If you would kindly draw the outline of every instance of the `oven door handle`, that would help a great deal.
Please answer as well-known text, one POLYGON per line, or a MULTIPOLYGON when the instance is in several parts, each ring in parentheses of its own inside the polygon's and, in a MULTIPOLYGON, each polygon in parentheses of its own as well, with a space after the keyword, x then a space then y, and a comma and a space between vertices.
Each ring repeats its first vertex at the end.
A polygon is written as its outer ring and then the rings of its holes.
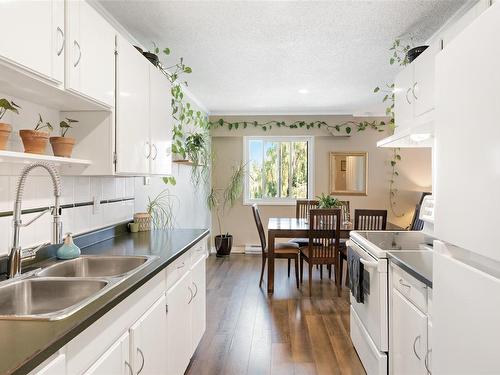
POLYGON ((361 258, 360 257, 360 261, 365 267, 372 268, 377 268, 378 266, 378 262, 374 261, 368 261, 361 258))

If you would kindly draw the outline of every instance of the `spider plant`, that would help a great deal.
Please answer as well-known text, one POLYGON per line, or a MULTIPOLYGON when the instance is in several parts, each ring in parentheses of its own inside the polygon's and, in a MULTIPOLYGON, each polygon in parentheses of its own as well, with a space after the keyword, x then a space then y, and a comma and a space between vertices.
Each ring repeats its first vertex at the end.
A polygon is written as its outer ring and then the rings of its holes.
POLYGON ((171 194, 168 189, 165 189, 156 196, 154 198, 148 197, 148 202, 146 210, 150 214, 152 222, 154 228, 159 229, 170 229, 174 227, 175 221, 173 212, 175 207, 175 203, 178 203, 178 199, 175 195, 171 194))

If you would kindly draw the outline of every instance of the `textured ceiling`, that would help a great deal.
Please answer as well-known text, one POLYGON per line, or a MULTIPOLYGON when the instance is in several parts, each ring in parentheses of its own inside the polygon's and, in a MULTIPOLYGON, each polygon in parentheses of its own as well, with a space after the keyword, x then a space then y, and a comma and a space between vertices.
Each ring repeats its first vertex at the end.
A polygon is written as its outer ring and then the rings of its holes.
POLYGON ((270 114, 289 113, 348 114, 381 113, 380 97, 373 94, 373 87, 393 80, 399 68, 388 65, 389 48, 394 38, 411 32, 417 41, 426 40, 452 15, 464 4, 466 0, 345 1, 150 1, 100 0, 104 8, 140 42, 148 48, 154 40, 162 47, 168 46, 173 52, 170 62, 182 55, 194 71, 189 77, 190 90, 210 112, 221 114, 248 114, 257 113, 270 114))

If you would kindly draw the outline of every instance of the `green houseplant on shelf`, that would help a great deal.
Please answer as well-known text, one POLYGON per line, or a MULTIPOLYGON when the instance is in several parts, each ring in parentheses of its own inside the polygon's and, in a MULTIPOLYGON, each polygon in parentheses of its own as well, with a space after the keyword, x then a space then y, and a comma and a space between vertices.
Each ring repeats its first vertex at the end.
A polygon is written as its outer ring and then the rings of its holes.
POLYGON ((66 157, 71 157, 74 145, 76 141, 74 137, 66 137, 68 130, 72 128, 72 124, 77 123, 78 120, 67 118, 65 120, 61 121, 59 125, 60 129, 60 136, 49 137, 50 142, 55 156, 66 157))
POLYGON ((46 147, 49 139, 49 132, 53 130, 52 125, 48 122, 44 122, 44 121, 39 113, 39 118, 34 128, 35 129, 24 129, 19 131, 19 133, 23 143, 25 153, 45 154, 46 147), (44 131, 43 129, 47 129, 49 131, 44 131))
POLYGON ((232 208, 240 197, 243 191, 243 180, 245 172, 244 164, 240 163, 237 167, 234 167, 228 184, 225 188, 218 188, 212 187, 211 191, 207 198, 207 204, 210 210, 214 212, 216 217, 219 231, 219 234, 214 237, 215 246, 218 257, 228 256, 232 250, 233 236, 227 232, 223 233, 223 228, 222 221, 224 213, 229 209, 232 208))
POLYGON ((12 130, 11 125, 6 123, 1 122, 1 120, 6 113, 10 111, 14 113, 19 114, 19 109, 22 108, 15 103, 4 98, 0 98, 0 150, 5 150, 8 139, 12 130))

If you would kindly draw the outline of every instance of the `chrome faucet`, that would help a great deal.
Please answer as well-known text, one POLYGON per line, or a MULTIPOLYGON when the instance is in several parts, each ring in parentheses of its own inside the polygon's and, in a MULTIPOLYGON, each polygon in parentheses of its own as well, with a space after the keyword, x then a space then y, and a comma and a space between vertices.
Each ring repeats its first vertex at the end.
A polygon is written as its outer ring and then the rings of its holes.
POLYGON ((8 273, 8 277, 13 278, 21 274, 21 263, 22 259, 21 255, 20 238, 20 228, 28 226, 48 212, 52 212, 53 217, 52 234, 52 243, 57 244, 62 242, 62 224, 61 220, 59 199, 61 195, 61 184, 59 174, 54 165, 44 162, 35 162, 25 167, 22 171, 17 186, 17 190, 14 204, 13 217, 13 244, 9 256, 8 273), (49 174, 53 184, 54 202, 54 206, 47 209, 28 222, 23 224, 21 218, 21 206, 26 180, 30 172, 37 168, 41 168, 46 170, 49 174))

